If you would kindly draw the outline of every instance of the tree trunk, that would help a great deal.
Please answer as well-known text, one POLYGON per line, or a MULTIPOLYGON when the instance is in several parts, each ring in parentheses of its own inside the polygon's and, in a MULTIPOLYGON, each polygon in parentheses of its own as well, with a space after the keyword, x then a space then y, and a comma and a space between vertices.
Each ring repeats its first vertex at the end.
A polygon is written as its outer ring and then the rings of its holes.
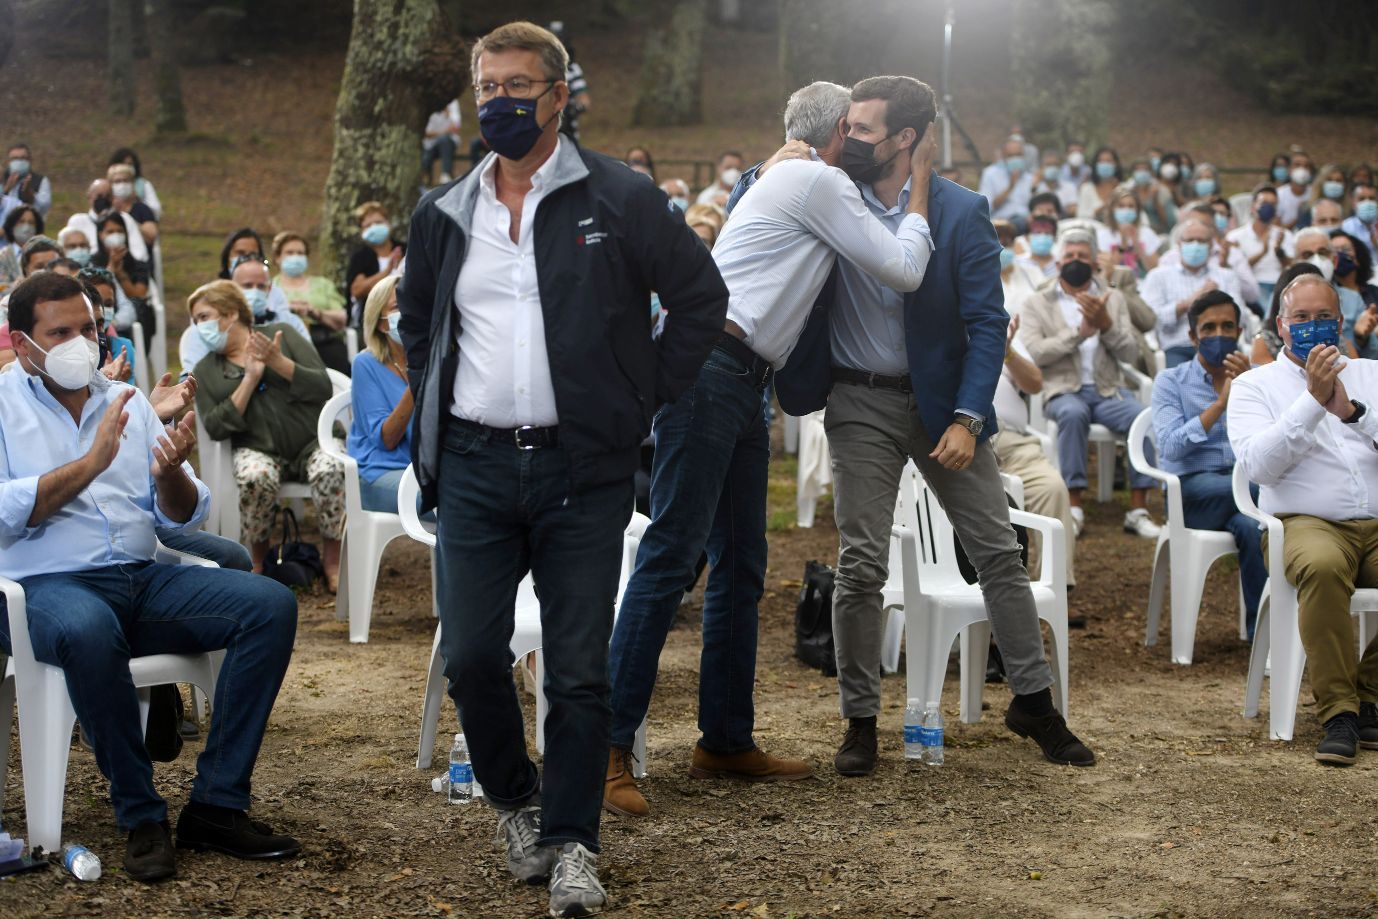
POLYGON ((133 0, 108 0, 108 49, 107 56, 110 112, 117 116, 127 117, 133 115, 135 108, 135 71, 134 67, 133 0))
POLYGON ((4 65, 12 47, 17 23, 12 0, 0 0, 0 68, 4 65))
POLYGON ((456 27, 458 2, 443 0, 355 0, 352 28, 335 116, 333 157, 326 187, 320 246, 320 266, 334 269, 341 278, 350 252, 359 245, 359 230, 351 212, 362 201, 377 200, 388 210, 395 230, 403 233, 418 197, 422 135, 428 114, 443 107, 462 85, 467 69, 467 52, 456 27))
POLYGON ((1110 33, 1116 13, 1110 0, 1015 0, 1011 45, 1011 74, 1015 88, 1015 116, 1025 135, 1041 148, 1062 149, 1070 141, 1085 143, 1090 149, 1105 141, 1111 92, 1110 33))
POLYGON ((706 7, 705 0, 678 0, 666 29, 651 29, 646 36, 640 89, 632 122, 639 126, 663 126, 697 124, 701 119, 702 50, 706 7))
POLYGON ((151 53, 155 93, 155 129, 158 134, 182 133, 188 129, 182 96, 176 42, 173 27, 171 3, 167 0, 144 0, 145 30, 151 53))

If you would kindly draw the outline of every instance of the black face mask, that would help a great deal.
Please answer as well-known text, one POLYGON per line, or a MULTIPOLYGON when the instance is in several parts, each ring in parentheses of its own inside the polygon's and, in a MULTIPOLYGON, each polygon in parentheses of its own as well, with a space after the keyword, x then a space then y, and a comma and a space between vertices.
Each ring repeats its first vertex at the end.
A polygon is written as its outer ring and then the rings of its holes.
MULTIPOLYGON (((875 157, 876 144, 849 137, 844 138, 844 144, 841 154, 841 167, 852 181, 862 184, 872 184, 881 177, 884 170, 898 155, 899 151, 883 162, 876 162, 875 157)), ((889 139, 889 135, 881 141, 889 139)))
POLYGON ((110 209, 112 205, 111 199, 104 197, 97 197, 93 203, 93 212, 99 214, 110 209))
POLYGON ((1073 260, 1064 264, 1060 270, 1060 278, 1073 288, 1080 288, 1084 286, 1091 280, 1093 273, 1092 266, 1085 262, 1077 260, 1073 260))

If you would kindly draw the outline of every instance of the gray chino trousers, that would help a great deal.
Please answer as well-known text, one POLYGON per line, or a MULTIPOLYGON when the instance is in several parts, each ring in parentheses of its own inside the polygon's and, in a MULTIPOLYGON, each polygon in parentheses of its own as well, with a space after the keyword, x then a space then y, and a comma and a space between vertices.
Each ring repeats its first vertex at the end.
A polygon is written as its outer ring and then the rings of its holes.
POLYGON ((1013 530, 994 452, 988 441, 978 444, 971 466, 959 471, 948 470, 929 457, 936 444, 923 429, 912 394, 848 383, 834 385, 826 408, 825 425, 833 467, 834 514, 841 541, 832 610, 842 717, 873 717, 880 712, 881 663, 884 623, 881 592, 888 575, 889 541, 900 477, 907 461, 912 458, 941 504, 978 575, 991 625, 1005 664, 1009 685, 1016 694, 1034 693, 1052 686, 1052 674, 1044 653, 1037 611, 1013 530))

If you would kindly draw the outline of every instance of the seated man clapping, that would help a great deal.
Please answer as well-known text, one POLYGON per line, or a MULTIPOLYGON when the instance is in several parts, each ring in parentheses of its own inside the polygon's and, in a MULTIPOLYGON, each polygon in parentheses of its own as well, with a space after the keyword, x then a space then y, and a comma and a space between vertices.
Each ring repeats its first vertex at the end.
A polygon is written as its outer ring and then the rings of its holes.
MULTIPOLYGON (((122 830, 130 833, 124 868, 135 880, 152 881, 176 873, 166 803, 154 789, 129 662, 133 656, 226 650, 214 695, 215 715, 189 799, 177 822, 177 845, 255 859, 296 855, 300 844, 247 817, 251 776, 270 711, 291 655, 296 623, 296 598, 281 584, 243 572, 155 563, 155 527, 194 527, 206 517, 210 493, 184 462, 197 440, 190 414, 174 428, 164 427, 147 399, 133 387, 108 381, 97 370, 96 318, 79 282, 54 273, 41 273, 21 283, 10 296, 9 320, 21 371, 0 375, 0 551, 5 573, 25 589, 28 628, 37 661, 62 668, 75 713, 90 738, 122 830)), ((8 617, 0 617, 0 646, 10 650, 8 617)))

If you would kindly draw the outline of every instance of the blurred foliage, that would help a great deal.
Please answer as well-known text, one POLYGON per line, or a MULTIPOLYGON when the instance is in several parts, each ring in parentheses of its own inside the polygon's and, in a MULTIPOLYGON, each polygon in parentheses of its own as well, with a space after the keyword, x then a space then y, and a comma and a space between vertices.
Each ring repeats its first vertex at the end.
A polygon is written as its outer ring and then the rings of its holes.
POLYGON ((1015 115, 1025 136, 1041 147, 1063 148, 1071 140, 1094 146, 1104 142, 1111 87, 1109 35, 1115 17, 1110 0, 1015 0, 1010 41, 1015 115))
POLYGON ((1141 0, 1121 6, 1117 35, 1119 48, 1131 54, 1153 49, 1200 55, 1213 63, 1224 80, 1276 111, 1315 114, 1369 115, 1378 113, 1378 19, 1374 4, 1347 0, 1309 0, 1305 4, 1278 0, 1217 0, 1206 5, 1190 0, 1141 0))
POLYGON ((701 100, 703 41, 706 0, 678 0, 665 28, 650 28, 646 34, 639 92, 632 123, 638 126, 696 125, 701 119, 701 100))

